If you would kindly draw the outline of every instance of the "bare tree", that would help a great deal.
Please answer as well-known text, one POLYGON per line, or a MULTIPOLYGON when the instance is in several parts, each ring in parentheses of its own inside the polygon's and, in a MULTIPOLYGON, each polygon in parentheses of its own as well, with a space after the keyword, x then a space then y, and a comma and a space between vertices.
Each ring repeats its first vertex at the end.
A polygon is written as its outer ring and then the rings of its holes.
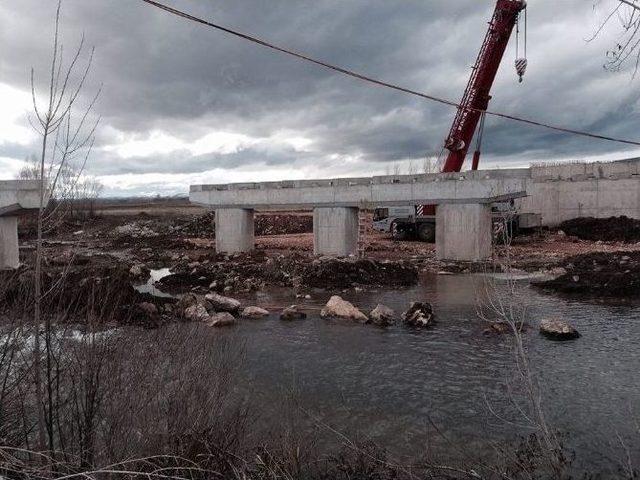
MULTIPOLYGON (((626 63, 633 62, 634 76, 637 72, 640 65, 640 4, 635 0, 615 0, 613 7, 608 11, 605 17, 594 34, 592 39, 596 38, 611 22, 617 22, 622 30, 620 37, 612 49, 606 52, 607 59, 604 67, 609 70, 616 71, 621 70, 626 63)), ((594 6, 600 4, 599 0, 594 6)))
POLYGON ((423 161, 422 169, 422 173, 427 174, 438 173, 438 161, 437 157, 433 156, 426 156, 423 161))
POLYGON ((92 120, 92 111, 100 92, 100 88, 85 107, 77 108, 83 88, 91 67, 94 50, 89 51, 84 68, 79 68, 79 63, 85 54, 84 35, 67 66, 63 66, 63 55, 64 51, 59 32, 62 1, 59 0, 56 9, 51 65, 48 73, 46 93, 40 99, 37 94, 34 69, 31 70, 31 86, 34 115, 29 118, 31 125, 41 137, 41 149, 38 161, 38 177, 40 183, 34 282, 34 379, 38 409, 38 448, 43 452, 48 442, 49 449, 54 450, 52 428, 51 407, 45 413, 45 404, 51 406, 53 402, 51 380, 51 321, 48 316, 45 320, 45 361, 47 380, 47 402, 45 402, 42 381, 40 326, 42 318, 41 308, 43 295, 42 288, 43 233, 45 229, 46 208, 48 199, 56 189, 69 165, 75 162, 78 179, 82 172, 92 148, 95 132, 99 119, 92 120))
MULTIPOLYGON (((539 464, 532 467, 544 470, 550 478, 563 479, 569 462, 563 445, 549 419, 542 398, 542 389, 536 375, 525 346, 524 336, 529 315, 529 306, 524 286, 515 278, 511 248, 512 235, 512 222, 516 211, 505 209, 494 225, 494 249, 499 251, 500 257, 495 256, 490 267, 493 271, 504 272, 504 276, 498 281, 486 274, 476 303, 478 317, 489 323, 490 331, 505 332, 513 337, 514 377, 508 382, 509 402, 514 408, 521 422, 534 434, 531 438, 529 448, 534 451, 534 456, 538 458, 539 464)), ((505 459, 513 454, 507 451, 500 451, 501 456, 505 459)), ((524 468, 517 459, 510 459, 519 468, 524 468)), ((500 418, 497 414, 489 404, 489 409, 500 418)))

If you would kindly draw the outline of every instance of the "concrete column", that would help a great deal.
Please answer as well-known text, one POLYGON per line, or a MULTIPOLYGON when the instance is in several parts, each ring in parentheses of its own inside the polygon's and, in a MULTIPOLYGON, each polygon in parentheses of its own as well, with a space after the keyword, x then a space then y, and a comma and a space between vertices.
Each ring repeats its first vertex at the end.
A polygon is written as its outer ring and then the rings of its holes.
POLYGON ((250 251, 254 249, 254 211, 250 209, 230 208, 228 209, 217 209, 215 212, 215 225, 216 251, 220 253, 233 253, 250 251))
POLYGON ((437 258, 444 260, 477 261, 488 259, 491 255, 492 249, 492 222, 490 205, 480 204, 442 204, 437 207, 436 222, 436 250, 437 258))
POLYGON ((19 264, 18 229, 17 231, 17 217, 9 216, 5 217, 0 217, 0 270, 18 268, 19 264))
POLYGON ((348 256, 357 254, 358 232, 358 208, 344 207, 338 207, 326 208, 314 208, 313 220, 314 242, 314 253, 320 255, 348 256))

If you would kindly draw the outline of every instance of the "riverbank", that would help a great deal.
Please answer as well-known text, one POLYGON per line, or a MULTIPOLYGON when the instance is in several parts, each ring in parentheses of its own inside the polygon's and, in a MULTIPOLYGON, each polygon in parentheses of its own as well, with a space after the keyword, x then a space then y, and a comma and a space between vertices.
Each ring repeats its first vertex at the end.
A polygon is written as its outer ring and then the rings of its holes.
MULTIPOLYGON (((640 278, 640 243, 583 240, 560 231, 544 231, 514 238, 509 248, 497 247, 492 261, 473 263, 440 261, 435 258, 435 245, 414 241, 393 241, 389 235, 370 231, 366 237, 366 258, 334 259, 312 255, 312 219, 309 213, 277 212, 258 216, 256 250, 250 253, 229 255, 216 254, 211 212, 186 215, 180 208, 172 214, 153 215, 145 211, 134 214, 110 211, 108 215, 80 223, 66 222, 45 239, 44 283, 46 288, 57 287, 63 292, 58 300, 58 307, 84 314, 84 298, 92 291, 124 307, 111 314, 115 323, 155 325, 177 320, 171 304, 177 302, 175 297, 188 293, 203 295, 213 292, 233 296, 274 288, 288 288, 300 298, 320 289, 323 296, 381 288, 405 288, 416 284, 420 274, 504 273, 519 277, 530 275, 547 281, 539 285, 548 291, 574 295, 578 298, 605 297, 636 298, 640 289, 636 285, 640 278), (147 289, 133 288, 146 283, 147 289), (155 310, 140 304, 155 305, 155 310)), ((33 263, 34 241, 29 238, 30 228, 28 224, 21 227, 24 240, 21 249, 21 258, 25 265, 18 273, 2 272, 6 301, 25 297, 24 292, 29 291, 30 267, 33 263)))

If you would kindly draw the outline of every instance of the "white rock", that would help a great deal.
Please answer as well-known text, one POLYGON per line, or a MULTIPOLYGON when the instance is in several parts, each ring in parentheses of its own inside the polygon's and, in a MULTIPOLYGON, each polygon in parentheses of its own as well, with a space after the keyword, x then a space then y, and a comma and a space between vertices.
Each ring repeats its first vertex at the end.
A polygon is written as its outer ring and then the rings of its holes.
POLYGON ((184 315, 186 319, 193 321, 209 321, 210 317, 206 309, 203 305, 199 304, 195 304, 186 308, 184 311, 184 315))
POLYGON ((140 265, 134 265, 130 268, 129 272, 132 276, 137 277, 141 276, 142 274, 142 269, 140 265))
POLYGON ((265 309, 255 306, 247 306, 242 312, 241 316, 247 318, 261 318, 269 315, 269 311, 265 309))
POLYGON ((349 302, 342 299, 341 296, 333 295, 321 311, 321 317, 336 317, 350 319, 362 322, 368 322, 368 317, 349 302))
POLYGON ((235 299, 228 297, 223 296, 216 293, 210 293, 205 296, 205 299, 211 304, 213 309, 218 312, 227 312, 234 313, 238 312, 241 306, 241 302, 235 299))
POLYGON ((549 338, 556 340, 572 340, 580 337, 579 333, 575 328, 565 321, 558 319, 543 319, 540 325, 540 333, 549 338))
POLYGON ((215 313, 210 316, 206 324, 213 327, 218 327, 229 326, 235 324, 236 320, 230 313, 226 312, 222 312, 218 313, 215 313))
POLYGON ((394 323, 395 316, 395 312, 390 308, 382 304, 378 304, 375 309, 371 311, 369 316, 371 320, 374 324, 382 326, 389 325, 394 323))

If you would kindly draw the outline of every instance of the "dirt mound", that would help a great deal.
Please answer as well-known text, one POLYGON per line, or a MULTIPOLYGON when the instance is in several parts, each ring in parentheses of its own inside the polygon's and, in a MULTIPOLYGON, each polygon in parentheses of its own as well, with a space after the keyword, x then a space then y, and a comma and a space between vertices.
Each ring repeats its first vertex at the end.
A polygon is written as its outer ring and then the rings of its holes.
POLYGON ((313 218, 311 215, 276 214, 272 215, 260 215, 255 217, 255 234, 259 236, 291 234, 310 233, 313 231, 313 218))
MULTIPOLYGON (((260 236, 290 234, 309 233, 313 231, 313 218, 311 215, 281 214, 263 214, 255 216, 255 235, 260 236)), ((183 219, 176 221, 172 228, 173 232, 195 237, 208 238, 215 235, 214 215, 213 211, 208 213, 194 217, 183 219)))
POLYGON ((609 241, 640 242, 640 220, 632 219, 625 216, 620 217, 600 218, 587 217, 573 219, 564 222, 558 227, 568 235, 577 237, 584 240, 599 241, 609 241))
POLYGON ((267 286, 280 286, 298 288, 344 289, 359 285, 364 286, 386 286, 393 287, 413 285, 418 281, 418 269, 407 262, 382 262, 365 259, 339 259, 331 258, 315 259, 305 254, 295 254, 268 256, 263 252, 256 251, 249 254, 227 256, 219 255, 202 262, 183 263, 174 268, 174 274, 163 278, 159 283, 160 290, 177 293, 183 293, 195 288, 206 290, 210 289, 221 292, 226 290, 235 291, 243 291, 258 290, 267 286))
POLYGON ((563 267, 566 271, 564 275, 552 280, 537 283, 536 286, 545 289, 563 293, 585 295, 596 297, 640 298, 640 252, 598 252, 570 257, 564 262, 563 267))
MULTIPOLYGON (((49 316, 60 322, 83 323, 90 317, 97 324, 108 324, 152 326, 158 323, 138 308, 141 302, 150 302, 156 304, 172 303, 174 299, 159 299, 136 291, 132 285, 133 280, 128 265, 111 260, 99 259, 77 255, 70 262, 48 263, 43 264, 42 288, 47 294, 43 297, 42 310, 43 318, 49 316)), ((0 272, 0 277, 3 287, 0 291, 0 310, 12 310, 28 316, 32 315, 34 292, 34 274, 32 266, 28 265, 15 272, 0 272)))
POLYGON ((348 288, 354 285, 365 285, 372 286, 382 285, 392 287, 413 285, 418 281, 417 268, 405 262, 383 262, 367 259, 328 259, 326 260, 315 260, 311 264, 303 266, 301 274, 303 284, 310 287, 325 288, 348 288))

